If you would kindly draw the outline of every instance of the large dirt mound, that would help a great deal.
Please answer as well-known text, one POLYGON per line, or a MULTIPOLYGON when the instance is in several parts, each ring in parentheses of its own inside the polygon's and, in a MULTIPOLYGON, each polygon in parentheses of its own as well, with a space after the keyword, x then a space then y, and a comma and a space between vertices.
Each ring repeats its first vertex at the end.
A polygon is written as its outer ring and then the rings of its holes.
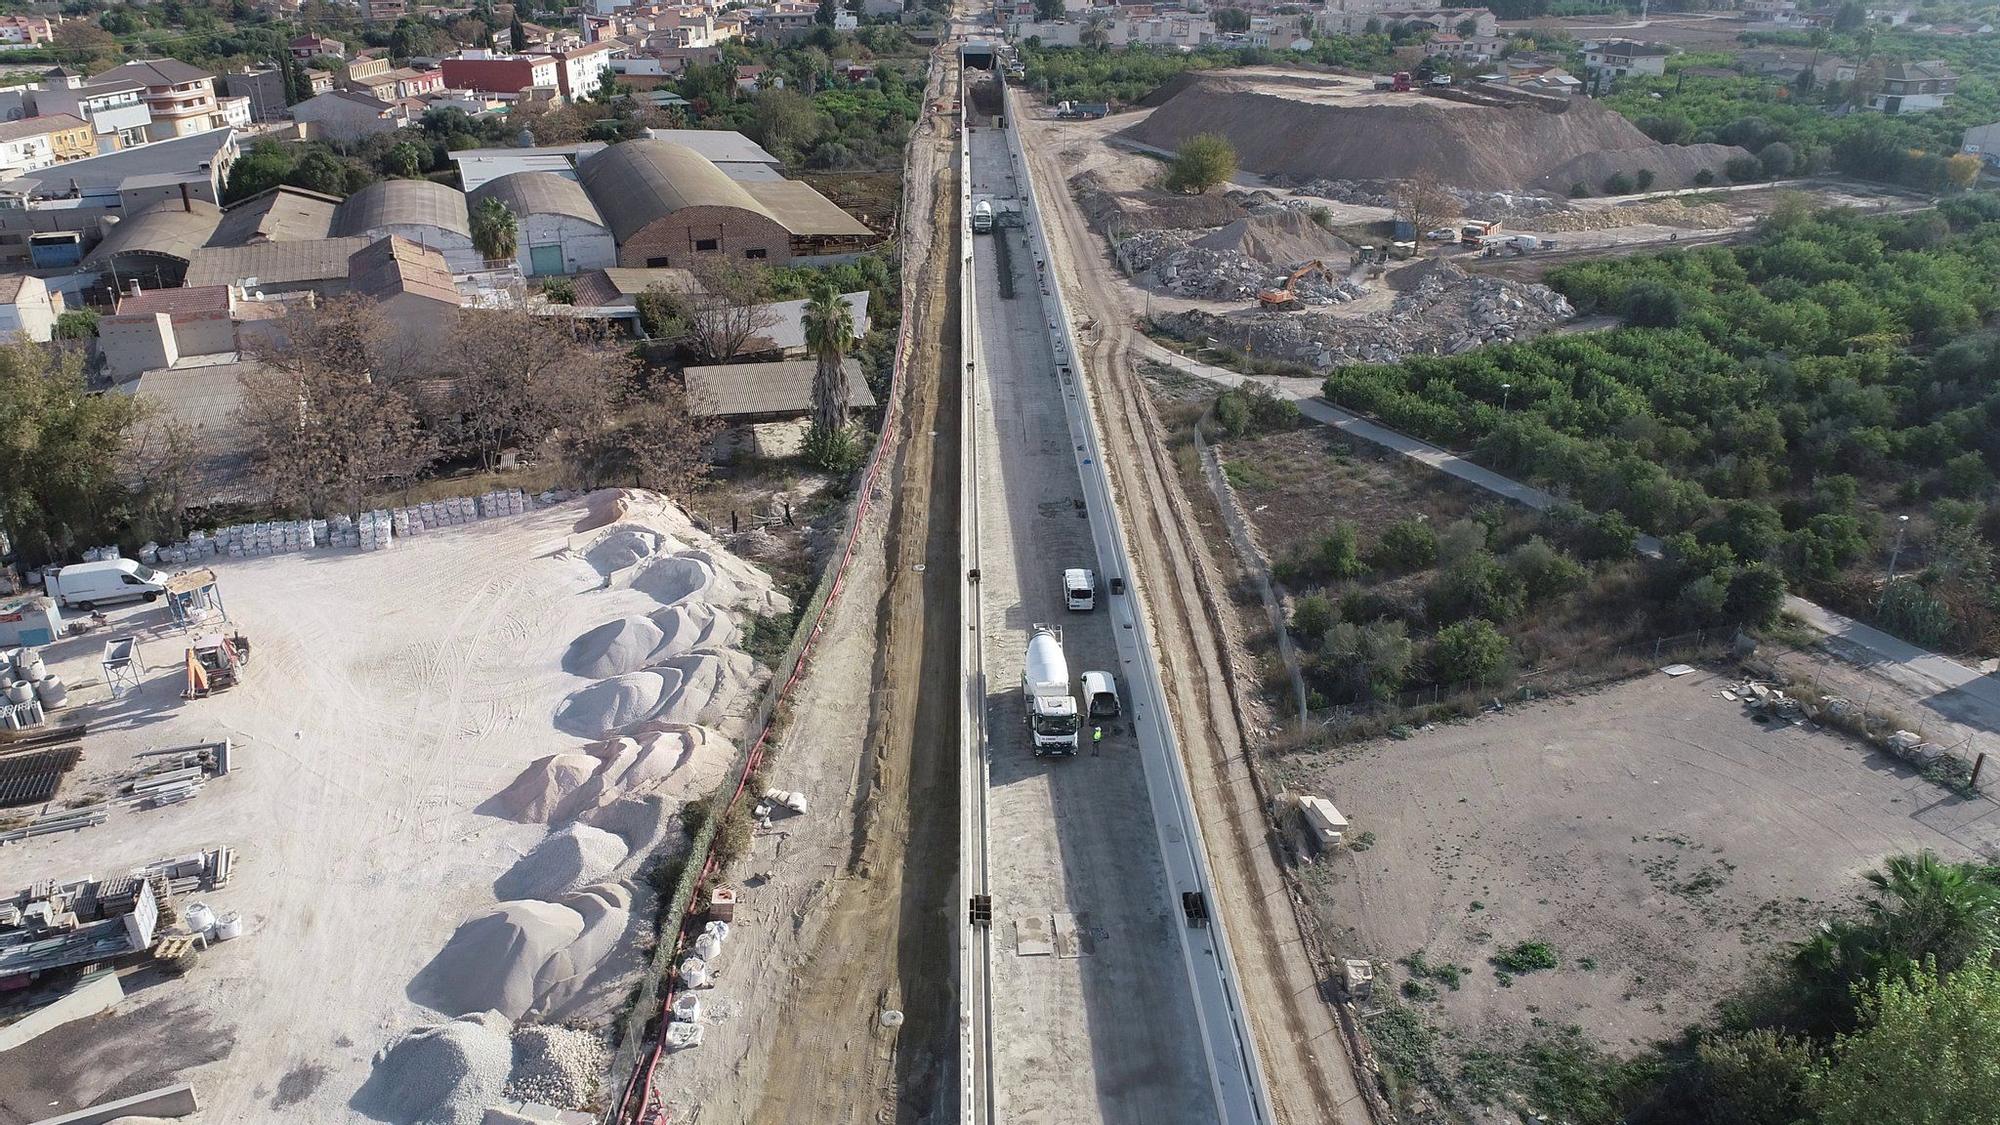
POLYGON ((1352 245, 1322 228, 1307 215, 1296 211, 1284 211, 1239 220, 1194 241, 1192 245, 1200 248, 1236 253, 1270 266, 1286 269, 1306 260, 1334 260, 1343 264, 1353 252, 1352 245))
POLYGON ((1298 181, 1371 179, 1394 180, 1429 172, 1448 184, 1491 190, 1522 188, 1538 182, 1551 170, 1585 154, 1661 147, 1616 113, 1582 98, 1572 99, 1560 113, 1532 105, 1474 105, 1429 98, 1404 103, 1347 105, 1309 102, 1262 92, 1246 81, 1208 74, 1191 82, 1123 134, 1142 144, 1175 150, 1197 133, 1212 132, 1227 136, 1236 147, 1242 167, 1255 173, 1288 175, 1298 181))
POLYGON ((1650 148, 1586 153, 1574 157, 1537 181, 1537 186, 1556 192, 1567 192, 1573 185, 1580 184, 1593 193, 1602 191, 1605 181, 1618 174, 1633 178, 1641 171, 1653 172, 1652 190, 1663 190, 1693 187, 1699 171, 1708 170, 1721 182, 1724 169, 1730 159, 1751 156, 1747 149, 1721 144, 1657 145, 1650 148))

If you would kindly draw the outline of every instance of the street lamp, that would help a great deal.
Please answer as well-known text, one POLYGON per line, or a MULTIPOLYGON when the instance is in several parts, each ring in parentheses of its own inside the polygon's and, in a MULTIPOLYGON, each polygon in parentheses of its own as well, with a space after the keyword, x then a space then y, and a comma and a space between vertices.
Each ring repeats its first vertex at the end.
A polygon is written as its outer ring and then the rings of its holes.
POLYGON ((1903 547, 1906 530, 1910 519, 1908 515, 1898 515, 1897 533, 1882 592, 1878 599, 1877 612, 1880 613, 1885 602, 1888 590, 1896 575, 1900 552, 1903 547))
POLYGON ((1511 387, 1511 383, 1502 383, 1503 397, 1503 413, 1507 410, 1510 397, 1511 387))

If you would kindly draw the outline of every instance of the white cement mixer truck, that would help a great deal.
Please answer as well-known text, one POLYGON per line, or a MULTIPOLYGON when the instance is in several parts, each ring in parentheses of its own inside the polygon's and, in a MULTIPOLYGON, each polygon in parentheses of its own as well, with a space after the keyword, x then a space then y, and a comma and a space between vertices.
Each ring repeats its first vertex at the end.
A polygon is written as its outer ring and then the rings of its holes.
POLYGON ((1061 628, 1037 622, 1032 628, 1023 678, 1025 710, 1036 756, 1078 753, 1080 720, 1077 702, 1072 694, 1066 658, 1062 648, 1061 628))

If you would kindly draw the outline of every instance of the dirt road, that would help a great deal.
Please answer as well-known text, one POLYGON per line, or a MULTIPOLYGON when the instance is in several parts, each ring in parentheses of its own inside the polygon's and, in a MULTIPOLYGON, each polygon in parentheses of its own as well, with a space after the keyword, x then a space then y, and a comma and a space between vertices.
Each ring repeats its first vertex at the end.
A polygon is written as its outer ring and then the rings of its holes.
MULTIPOLYGON (((884 479, 891 501, 882 551, 887 579, 870 621, 854 591, 837 627, 848 643, 873 643, 872 698, 850 858, 833 887, 829 912, 781 1024, 753 1121, 777 1124, 923 1120, 947 1095, 956 1016, 950 970, 956 847, 957 749, 953 740, 957 649, 957 512, 931 499, 958 494, 957 325, 952 277, 956 229, 951 131, 941 118, 911 140, 908 216, 922 217, 905 227, 912 347, 905 372, 904 407, 884 479), (884 1029, 880 1014, 893 1008, 906 1016, 900 1030, 884 1029)), ((857 665, 823 657, 820 672, 853 688, 857 665)), ((810 732, 813 715, 801 707, 791 721, 810 732)))
POLYGON ((1254 678, 1240 639, 1227 633, 1234 616, 1218 588, 1218 571, 1195 522, 1133 360, 1135 310, 1125 301, 1129 292, 1068 192, 1060 160, 1031 111, 1015 118, 1024 133, 1041 213, 1054 224, 1057 277, 1085 335, 1086 368, 1097 403, 1138 569, 1153 611, 1160 661, 1191 775, 1213 867, 1240 963, 1238 968, 1277 1113, 1285 1122, 1371 1121, 1334 1009, 1323 998, 1310 935, 1300 926, 1299 901, 1275 861, 1245 735, 1248 700, 1238 688, 1254 678))

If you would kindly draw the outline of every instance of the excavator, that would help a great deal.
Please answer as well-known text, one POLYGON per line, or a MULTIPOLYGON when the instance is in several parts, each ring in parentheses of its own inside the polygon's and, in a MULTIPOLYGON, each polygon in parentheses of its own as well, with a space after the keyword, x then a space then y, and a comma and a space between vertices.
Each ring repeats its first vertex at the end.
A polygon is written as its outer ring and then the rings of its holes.
POLYGON ((1268 311, 1290 310, 1300 308, 1301 304, 1293 291, 1294 285, 1304 277, 1315 274, 1322 276, 1330 283, 1338 283, 1336 279, 1322 260, 1312 260, 1302 265, 1288 276, 1281 286, 1261 292, 1258 297, 1261 307, 1268 311))

